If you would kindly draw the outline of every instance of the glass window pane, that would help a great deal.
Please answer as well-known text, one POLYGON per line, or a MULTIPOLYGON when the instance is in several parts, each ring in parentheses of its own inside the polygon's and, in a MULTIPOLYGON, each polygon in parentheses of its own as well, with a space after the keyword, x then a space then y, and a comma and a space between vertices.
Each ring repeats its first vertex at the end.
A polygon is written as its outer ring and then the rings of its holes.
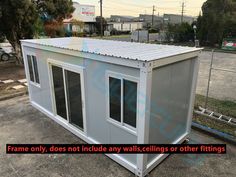
POLYGON ((63 72, 62 68, 56 66, 52 66, 52 70, 53 80, 54 90, 56 105, 57 115, 61 116, 62 118, 67 119, 66 109, 65 96, 64 87, 63 76, 63 72))
POLYGON ((136 121, 137 103, 137 83, 131 81, 125 80, 124 79, 123 97, 124 109, 123 107, 124 112, 123 117, 124 124, 125 123, 131 126, 136 128, 136 121))
POLYGON ((39 84, 39 77, 38 70, 37 61, 35 56, 32 56, 33 62, 34 71, 35 75, 35 82, 39 84))
POLYGON ((27 55, 28 66, 30 78, 31 81, 34 82, 33 67, 32 68, 31 56, 30 55, 27 55))
POLYGON ((121 120, 121 81, 120 79, 116 79, 111 77, 109 77, 109 98, 110 106, 109 104, 110 110, 110 118, 111 118, 120 122, 121 120))
POLYGON ((83 122, 82 105, 82 100, 81 89, 81 85, 80 74, 74 72, 68 71, 65 70, 66 82, 67 87, 68 105, 69 118, 71 123, 74 124, 83 130, 83 122))

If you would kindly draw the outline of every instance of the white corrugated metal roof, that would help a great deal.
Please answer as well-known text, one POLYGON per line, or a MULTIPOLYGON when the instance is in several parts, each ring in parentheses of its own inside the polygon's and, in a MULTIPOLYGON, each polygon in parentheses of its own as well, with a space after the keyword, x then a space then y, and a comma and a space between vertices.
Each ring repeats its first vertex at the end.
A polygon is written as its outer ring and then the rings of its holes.
POLYGON ((150 61, 177 55, 192 52, 201 50, 202 49, 191 47, 187 47, 167 45, 147 44, 141 43, 127 42, 119 41, 103 40, 99 39, 85 38, 70 37, 68 38, 61 38, 41 39, 25 40, 21 40, 24 42, 54 47, 61 48, 83 52, 101 55, 107 56, 111 56, 116 57, 128 59, 144 61, 150 61))

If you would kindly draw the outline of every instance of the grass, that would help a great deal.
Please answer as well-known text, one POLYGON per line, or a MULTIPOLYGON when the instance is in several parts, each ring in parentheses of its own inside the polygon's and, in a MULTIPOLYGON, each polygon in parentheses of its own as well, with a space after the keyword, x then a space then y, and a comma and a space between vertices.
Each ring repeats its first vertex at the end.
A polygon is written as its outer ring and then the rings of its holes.
MULTIPOLYGON (((202 125, 208 126, 209 127, 220 131, 231 135, 236 136, 236 127, 214 119, 205 116, 199 115, 198 115, 194 113, 193 117, 193 121, 202 125)), ((224 115, 236 118, 236 103, 231 101, 225 101, 212 98, 209 98, 207 108, 212 111, 223 114, 224 115)), ((200 95, 196 95, 195 104, 195 109, 199 108, 197 107, 199 106, 204 107, 205 101, 205 96, 200 95)))
POLYGON ((218 121, 204 116, 198 115, 194 113, 193 118, 193 122, 195 122, 202 125, 212 128, 225 133, 232 135, 236 137, 236 130, 235 126, 227 124, 223 122, 218 121))
MULTIPOLYGON (((209 98, 208 101, 207 108, 212 111, 220 113, 224 115, 236 118, 236 103, 232 101, 228 101, 215 99, 213 98, 209 98)), ((200 95, 196 95, 195 104, 195 108, 197 108, 199 106, 204 107, 205 101, 205 96, 200 95)))

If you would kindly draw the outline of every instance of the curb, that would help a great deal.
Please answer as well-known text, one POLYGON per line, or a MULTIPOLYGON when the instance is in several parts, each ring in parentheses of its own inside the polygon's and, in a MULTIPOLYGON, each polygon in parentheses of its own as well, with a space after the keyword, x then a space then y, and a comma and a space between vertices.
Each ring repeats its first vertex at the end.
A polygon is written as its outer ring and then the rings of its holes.
MULTIPOLYGON (((219 49, 214 49, 214 52, 223 53, 236 54, 236 51, 225 50, 219 49)), ((203 51, 206 51, 211 52, 213 49, 208 48, 204 48, 203 51)))
POLYGON ((199 130, 204 131, 204 132, 209 134, 224 141, 226 141, 234 145, 236 145, 236 138, 233 136, 229 134, 225 133, 222 132, 215 129, 213 129, 209 127, 199 124, 195 122, 192 122, 192 128, 199 130))
POLYGON ((0 97, 0 101, 2 101, 10 99, 15 97, 22 96, 28 94, 28 91, 25 91, 17 93, 4 96, 0 97))

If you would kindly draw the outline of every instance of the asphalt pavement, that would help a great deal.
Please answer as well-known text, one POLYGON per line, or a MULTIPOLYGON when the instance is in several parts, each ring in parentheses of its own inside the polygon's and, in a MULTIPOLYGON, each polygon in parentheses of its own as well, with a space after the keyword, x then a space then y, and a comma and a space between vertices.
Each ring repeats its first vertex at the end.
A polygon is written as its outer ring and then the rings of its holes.
MULTIPOLYGON (((3 177, 133 177, 133 174, 103 154, 95 155, 97 154, 59 154, 61 155, 55 154, 50 155, 46 154, 42 155, 13 155, 5 153, 5 148, 7 143, 42 143, 57 144, 84 143, 83 141, 62 127, 40 112, 31 106, 28 99, 28 96, 23 96, 4 101, 0 101, 0 176, 3 177)), ((230 177, 234 177, 236 173, 236 146, 227 143, 227 154, 223 155, 202 155, 198 154, 189 155, 187 154, 171 155, 166 159, 150 173, 150 177, 200 177, 215 177, 219 176, 230 177)), ((192 130, 190 137, 190 143, 215 143, 220 144, 224 142, 201 132, 194 130, 192 130)))

